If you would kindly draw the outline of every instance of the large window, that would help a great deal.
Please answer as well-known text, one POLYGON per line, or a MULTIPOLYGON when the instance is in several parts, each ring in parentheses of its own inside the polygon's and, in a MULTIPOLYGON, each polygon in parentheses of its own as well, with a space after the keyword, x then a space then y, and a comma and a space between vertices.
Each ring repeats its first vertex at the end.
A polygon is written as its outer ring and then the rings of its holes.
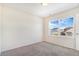
POLYGON ((73 32, 73 24, 74 18, 72 17, 66 17, 68 18, 60 19, 53 19, 49 21, 49 25, 50 33, 51 35, 55 35, 68 36, 72 36, 73 32))

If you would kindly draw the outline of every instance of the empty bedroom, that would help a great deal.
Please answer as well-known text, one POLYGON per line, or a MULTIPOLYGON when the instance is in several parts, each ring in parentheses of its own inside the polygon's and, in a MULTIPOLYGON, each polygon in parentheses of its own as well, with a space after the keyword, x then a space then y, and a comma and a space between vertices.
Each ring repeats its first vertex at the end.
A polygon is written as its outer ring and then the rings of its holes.
POLYGON ((79 56, 79 4, 77 3, 0 3, 0 56, 79 56))

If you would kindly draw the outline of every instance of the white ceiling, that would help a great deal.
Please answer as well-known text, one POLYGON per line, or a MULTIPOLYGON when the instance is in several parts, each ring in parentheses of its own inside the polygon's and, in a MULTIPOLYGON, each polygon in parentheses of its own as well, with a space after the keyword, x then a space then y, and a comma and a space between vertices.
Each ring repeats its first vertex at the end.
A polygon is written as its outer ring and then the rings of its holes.
POLYGON ((4 5, 18 9, 32 14, 35 15, 42 17, 49 16, 47 15, 52 15, 59 12, 73 8, 78 6, 78 4, 76 3, 50 3, 46 6, 42 6, 42 4, 40 3, 6 3, 8 4, 4 4, 4 5))

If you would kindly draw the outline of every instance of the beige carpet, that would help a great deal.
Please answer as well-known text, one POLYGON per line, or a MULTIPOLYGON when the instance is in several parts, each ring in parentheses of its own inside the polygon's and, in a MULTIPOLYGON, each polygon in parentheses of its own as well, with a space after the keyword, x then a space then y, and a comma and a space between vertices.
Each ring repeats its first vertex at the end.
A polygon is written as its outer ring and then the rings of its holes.
POLYGON ((25 46, 18 48, 7 51, 1 53, 3 54, 0 55, 5 56, 79 56, 79 51, 74 50, 66 48, 59 46, 57 46, 57 45, 44 42, 39 42, 41 43, 32 44, 34 45, 25 46))

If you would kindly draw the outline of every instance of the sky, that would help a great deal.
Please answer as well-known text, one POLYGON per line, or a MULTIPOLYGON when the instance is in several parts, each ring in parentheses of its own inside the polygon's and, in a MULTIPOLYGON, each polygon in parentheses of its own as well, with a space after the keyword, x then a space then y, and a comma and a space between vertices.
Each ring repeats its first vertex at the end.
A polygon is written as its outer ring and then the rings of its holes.
POLYGON ((68 27, 72 27, 73 25, 73 17, 67 17, 67 18, 59 20, 55 19, 52 19, 49 23, 49 27, 50 29, 57 28, 63 29, 68 27))

